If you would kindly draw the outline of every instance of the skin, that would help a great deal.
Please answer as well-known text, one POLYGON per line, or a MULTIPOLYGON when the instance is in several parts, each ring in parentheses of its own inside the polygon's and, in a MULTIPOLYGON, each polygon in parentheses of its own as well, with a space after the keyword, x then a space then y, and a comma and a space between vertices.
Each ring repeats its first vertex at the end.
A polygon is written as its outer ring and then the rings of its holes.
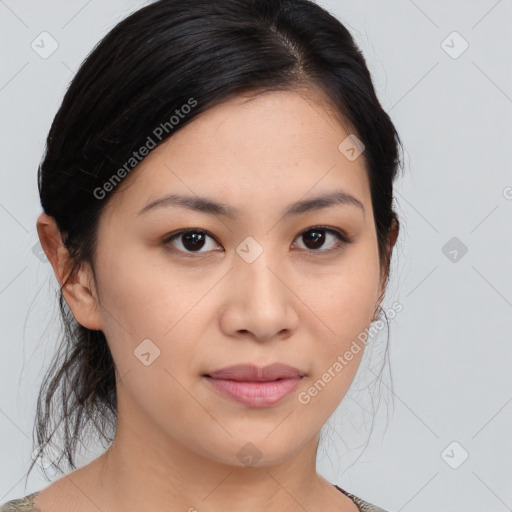
MULTIPOLYGON (((354 503, 316 473, 316 454, 320 430, 345 396, 363 356, 363 349, 306 405, 299 402, 298 394, 310 388, 372 321, 384 289, 386 271, 379 260, 370 191, 363 155, 351 162, 337 148, 349 134, 316 89, 299 92, 271 92, 249 100, 239 96, 203 113, 157 148, 121 183, 100 218, 98 250, 94 259, 94 274, 87 264, 68 281, 63 293, 78 323, 105 333, 117 367, 118 425, 114 443, 101 457, 51 484, 39 494, 37 504, 43 512, 65 510, 94 511, 169 510, 220 512, 237 508, 246 512, 358 510, 354 503), (201 375, 234 364, 250 362, 261 365, 282 361, 307 373, 296 390, 276 405, 253 409, 219 395, 201 375), (146 204, 171 192, 205 196, 242 210, 235 219, 174 207, 161 208, 137 215, 146 204), (353 205, 337 205, 281 220, 281 211, 290 203, 339 188, 356 197, 364 206, 365 212, 353 205), (316 251, 304 233, 319 224, 341 230, 353 239, 328 255, 325 250, 336 247, 337 238, 328 232, 316 251), (185 228, 201 228, 212 234, 195 253, 181 236, 165 244, 164 237, 185 228), (149 338, 160 349, 160 355, 147 367, 133 353, 142 340, 149 338), (236 248, 250 235, 264 251, 252 264, 236 253, 236 248), (250 441, 262 455, 255 466, 246 466, 236 455, 250 441)), ((61 285, 72 264, 53 219, 42 213, 37 224, 40 241, 61 285)), ((394 229, 388 251, 392 251, 398 232, 394 229)))

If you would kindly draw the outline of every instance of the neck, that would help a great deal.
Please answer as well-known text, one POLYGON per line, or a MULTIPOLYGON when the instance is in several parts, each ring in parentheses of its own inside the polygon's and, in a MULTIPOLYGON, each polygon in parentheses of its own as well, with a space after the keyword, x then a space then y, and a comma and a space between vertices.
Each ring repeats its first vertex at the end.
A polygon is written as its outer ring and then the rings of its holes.
POLYGON ((318 435, 311 439, 295 454, 284 460, 266 462, 264 455, 256 466, 232 465, 215 459, 211 454, 197 453, 168 434, 163 432, 140 412, 129 417, 123 415, 123 401, 118 404, 118 423, 113 444, 100 458, 94 461, 97 477, 95 486, 101 497, 97 498, 103 510, 115 511, 140 510, 170 510, 222 512, 236 508, 249 512, 291 512, 303 508, 310 511, 319 509, 320 497, 325 497, 326 485, 331 485, 316 473, 316 453, 318 445, 318 435))

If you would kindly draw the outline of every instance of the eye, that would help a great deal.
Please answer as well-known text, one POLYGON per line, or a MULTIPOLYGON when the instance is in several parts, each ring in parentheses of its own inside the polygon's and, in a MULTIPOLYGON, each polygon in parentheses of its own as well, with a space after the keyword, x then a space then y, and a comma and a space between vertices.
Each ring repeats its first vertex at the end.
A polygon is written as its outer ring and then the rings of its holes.
POLYGON ((196 252, 198 253, 207 252, 213 248, 208 246, 207 239, 215 240, 207 231, 199 229, 191 229, 178 232, 168 237, 164 240, 164 244, 174 244, 175 240, 179 241, 177 251, 185 253, 188 256, 187 251, 196 252), (205 252, 200 250, 206 247, 205 252))
POLYGON ((351 243, 351 240, 340 231, 321 226, 315 226, 317 227, 310 228, 302 232, 297 239, 303 239, 307 249, 309 249, 315 252, 328 253, 336 251, 346 244, 351 243), (318 250, 329 240, 329 236, 332 242, 330 245, 332 247, 322 250, 318 250))

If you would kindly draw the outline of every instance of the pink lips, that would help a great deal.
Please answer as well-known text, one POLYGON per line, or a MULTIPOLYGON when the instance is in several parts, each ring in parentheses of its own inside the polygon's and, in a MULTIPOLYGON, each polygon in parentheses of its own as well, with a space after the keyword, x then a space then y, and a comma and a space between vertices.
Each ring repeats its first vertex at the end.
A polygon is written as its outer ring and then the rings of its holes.
POLYGON ((298 385, 304 375, 299 369, 283 364, 278 363, 261 368, 248 364, 231 366, 205 375, 206 380, 218 391, 231 398, 250 407, 263 407, 277 403, 292 392, 298 385))

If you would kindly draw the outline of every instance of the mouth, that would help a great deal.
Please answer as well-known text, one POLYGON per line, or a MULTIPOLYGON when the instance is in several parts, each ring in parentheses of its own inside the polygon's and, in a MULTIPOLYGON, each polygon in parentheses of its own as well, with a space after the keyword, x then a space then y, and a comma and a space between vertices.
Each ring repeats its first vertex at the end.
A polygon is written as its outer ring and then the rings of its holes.
POLYGON ((260 367, 253 364, 240 364, 231 366, 214 371, 204 375, 216 379, 223 379, 248 382, 264 382, 275 381, 279 379, 285 379, 305 376, 305 373, 295 367, 281 363, 275 363, 264 367, 260 367))
POLYGON ((278 363, 261 368, 251 364, 237 365, 201 375, 217 392, 226 397, 250 407, 266 407, 278 403, 295 390, 306 374, 291 366, 278 363))
POLYGON ((270 381, 245 381, 213 378, 207 375, 203 377, 213 388, 224 396, 250 407, 264 407, 276 404, 292 393, 296 389, 303 377, 299 376, 292 378, 280 378, 270 381))

